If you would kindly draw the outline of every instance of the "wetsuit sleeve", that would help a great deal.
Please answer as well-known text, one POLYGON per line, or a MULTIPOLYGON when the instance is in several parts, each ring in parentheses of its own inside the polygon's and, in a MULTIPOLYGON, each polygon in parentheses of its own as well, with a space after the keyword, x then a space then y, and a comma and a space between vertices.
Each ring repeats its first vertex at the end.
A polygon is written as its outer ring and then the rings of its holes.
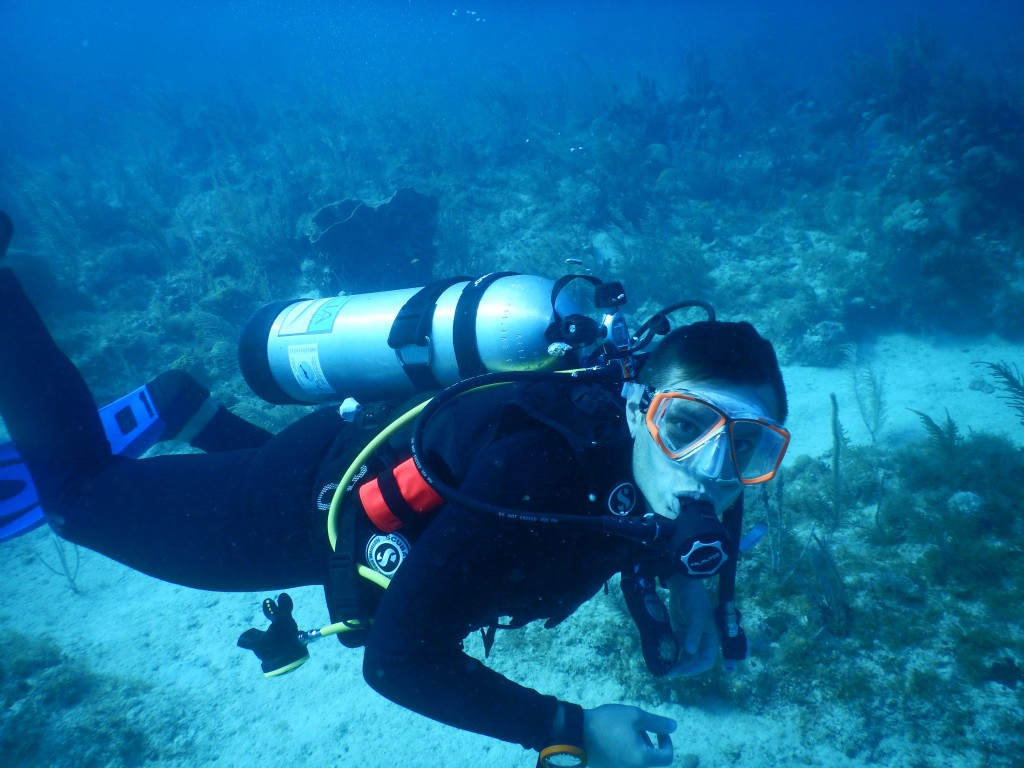
MULTIPOLYGON (((462 651, 462 641, 469 632, 545 601, 543 591, 525 570, 544 548, 543 538, 553 535, 449 504, 418 540, 386 592, 367 640, 363 674, 372 688, 401 705, 446 724, 535 749, 547 747, 559 700, 512 682, 462 651)), ((570 461, 568 448, 533 434, 522 434, 499 441, 476 462, 460 489, 496 504, 525 506, 564 503, 564 472, 549 471, 570 461)))

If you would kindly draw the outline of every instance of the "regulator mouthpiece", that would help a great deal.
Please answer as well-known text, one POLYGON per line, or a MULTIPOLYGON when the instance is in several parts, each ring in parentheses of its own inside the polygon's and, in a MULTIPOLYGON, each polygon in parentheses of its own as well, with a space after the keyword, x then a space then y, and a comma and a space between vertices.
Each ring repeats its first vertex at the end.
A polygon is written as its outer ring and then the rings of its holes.
POLYGON ((696 501, 683 506, 678 518, 674 522, 675 527, 671 547, 672 554, 682 573, 693 578, 707 578, 717 574, 734 553, 734 548, 729 534, 715 513, 713 506, 707 502, 696 501))

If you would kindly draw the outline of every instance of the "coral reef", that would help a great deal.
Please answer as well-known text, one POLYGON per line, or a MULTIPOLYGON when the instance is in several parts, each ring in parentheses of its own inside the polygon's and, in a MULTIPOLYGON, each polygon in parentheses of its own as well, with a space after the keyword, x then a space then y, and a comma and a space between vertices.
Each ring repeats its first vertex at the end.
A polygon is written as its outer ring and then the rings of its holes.
POLYGON ((4 652, 0 660, 0 751, 8 768, 51 766, 55 768, 126 768, 159 764, 187 755, 188 738, 175 732, 175 715, 169 710, 162 713, 148 712, 132 704, 146 686, 136 682, 96 675, 84 661, 64 656, 54 644, 5 629, 0 637, 4 652))

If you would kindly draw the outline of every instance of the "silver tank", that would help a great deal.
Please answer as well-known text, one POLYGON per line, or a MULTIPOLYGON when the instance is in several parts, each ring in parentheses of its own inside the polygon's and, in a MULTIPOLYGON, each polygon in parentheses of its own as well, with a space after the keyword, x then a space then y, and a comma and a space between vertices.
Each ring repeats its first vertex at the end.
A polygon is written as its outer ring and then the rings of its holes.
MULTIPOLYGON (((456 339, 456 308, 470 281, 450 285, 438 298, 431 320, 429 353, 424 347, 410 347, 396 351, 387 344, 395 317, 408 300, 418 292, 417 288, 300 301, 286 305, 274 316, 257 314, 242 333, 241 364, 246 380, 256 393, 269 401, 313 404, 340 401, 349 396, 363 402, 406 398, 417 392, 399 360, 399 352, 406 362, 429 361, 430 372, 443 387, 462 379, 455 353, 457 343, 473 343, 487 373, 556 368, 565 359, 550 356, 545 332, 552 321, 551 296, 553 281, 538 276, 510 275, 497 278, 482 292, 475 313, 475 322, 466 325, 475 335, 475 339, 456 339)), ((564 290, 555 304, 562 316, 582 311, 564 290)))

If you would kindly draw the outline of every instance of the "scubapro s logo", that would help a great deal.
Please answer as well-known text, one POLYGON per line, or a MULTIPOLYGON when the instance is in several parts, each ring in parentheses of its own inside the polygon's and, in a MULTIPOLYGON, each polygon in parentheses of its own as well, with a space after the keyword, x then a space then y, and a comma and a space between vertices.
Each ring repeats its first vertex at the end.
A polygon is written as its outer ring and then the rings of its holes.
POLYGON ((614 487, 608 495, 608 508, 611 513, 617 516, 627 516, 635 509, 637 501, 637 490, 634 484, 628 481, 623 481, 614 487))
POLYGON ((368 565, 375 571, 389 578, 393 576, 410 551, 409 543, 405 538, 397 534, 374 535, 367 543, 365 555, 368 565))

